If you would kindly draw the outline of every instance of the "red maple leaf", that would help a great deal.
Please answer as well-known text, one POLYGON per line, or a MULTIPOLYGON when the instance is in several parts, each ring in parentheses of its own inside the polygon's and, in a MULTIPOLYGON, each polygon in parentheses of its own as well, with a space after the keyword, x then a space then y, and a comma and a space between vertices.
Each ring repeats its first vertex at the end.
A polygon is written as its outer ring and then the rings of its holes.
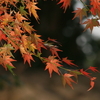
POLYGON ((72 85, 72 81, 73 83, 77 83, 71 78, 73 75, 65 73, 63 76, 63 84, 65 87, 66 83, 73 89, 74 89, 72 85))
POLYGON ((94 16, 97 15, 100 17, 100 10, 98 9, 96 9, 92 7, 90 10, 90 11, 94 16))
POLYGON ((52 39, 48 37, 48 40, 58 44, 61 46, 61 44, 57 41, 55 40, 57 39, 52 39))
POLYGON ((88 69, 92 70, 94 72, 99 72, 100 74, 100 71, 97 70, 97 67, 92 67, 91 65, 88 69))
POLYGON ((89 91, 93 88, 95 84, 94 80, 96 80, 96 77, 92 77, 91 79, 90 77, 90 88, 86 91, 89 91))
POLYGON ((91 1, 90 4, 91 5, 92 5, 94 9, 99 9, 100 11, 100 0, 89 0, 91 1))
POLYGON ((90 78, 92 77, 88 74, 91 74, 87 72, 82 69, 80 69, 80 72, 84 75, 90 78))
POLYGON ((51 78, 52 74, 53 71, 59 74, 60 74, 59 71, 58 67, 63 66, 59 63, 61 62, 57 59, 55 59, 55 56, 49 56, 47 59, 47 61, 45 69, 45 70, 49 69, 48 70, 51 78))
POLYGON ((64 9, 64 13, 68 7, 69 5, 70 7, 71 1, 72 0, 60 0, 58 3, 58 4, 63 3, 61 7, 64 9))
POLYGON ((74 66, 79 67, 75 64, 71 62, 74 60, 69 60, 68 57, 64 57, 66 58, 62 58, 62 61, 71 66, 74 66))

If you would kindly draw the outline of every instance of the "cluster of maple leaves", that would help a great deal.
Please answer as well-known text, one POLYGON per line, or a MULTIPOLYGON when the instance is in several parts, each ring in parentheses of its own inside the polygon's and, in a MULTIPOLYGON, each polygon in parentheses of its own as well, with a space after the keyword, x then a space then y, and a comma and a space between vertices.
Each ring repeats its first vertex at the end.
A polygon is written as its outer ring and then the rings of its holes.
MULTIPOLYGON (((72 62, 72 60, 69 60, 68 57, 62 58, 59 57, 58 52, 63 50, 58 49, 56 45, 55 44, 61 45, 54 39, 47 38, 49 39, 46 41, 42 40, 40 35, 37 34, 36 31, 31 24, 31 22, 29 18, 29 16, 34 16, 38 23, 39 21, 39 17, 36 11, 41 9, 36 6, 36 5, 38 2, 34 0, 0 0, 0 65, 2 65, 6 70, 9 69, 13 75, 15 73, 11 70, 16 67, 11 63, 14 61, 16 61, 14 57, 12 52, 14 52, 14 53, 18 50, 20 50, 20 52, 24 61, 24 63, 28 62, 29 66, 31 66, 31 60, 34 61, 34 56, 39 57, 42 62, 46 64, 45 70, 48 70, 51 78, 52 74, 52 72, 54 72, 63 77, 63 83, 64 85, 68 84, 73 90, 73 86, 72 83, 77 83, 77 81, 75 81, 71 78, 73 77, 78 78, 78 75, 83 75, 89 78, 90 80, 90 87, 88 90, 88 91, 92 89, 94 86, 94 81, 96 78, 97 77, 92 77, 88 71, 89 70, 93 71, 94 72, 99 72, 96 67, 93 67, 91 66, 87 69, 86 70, 82 69, 75 70, 71 68, 69 69, 63 67, 63 63, 65 63, 71 66, 79 67, 77 65, 72 62), (51 51, 51 55, 46 58, 47 57, 42 57, 41 54, 42 54, 41 49, 45 49, 51 51), (63 74, 61 70, 60 69, 66 70, 67 72, 63 74)), ((89 28, 92 30, 94 26, 99 26, 99 22, 98 22, 100 15, 100 4, 99 0, 90 0, 90 5, 88 5, 92 7, 88 7, 82 0, 79 0, 85 5, 84 8, 79 8, 75 11, 72 12, 76 14, 75 15, 73 19, 77 17, 79 17, 81 22, 83 17, 86 16, 90 12, 95 17, 91 19, 87 19, 83 24, 86 24, 86 26, 85 30, 89 28), (96 16, 97 14, 98 16, 98 17, 96 16)), ((62 6, 61 6, 66 12, 66 10, 71 4, 71 0, 61 0, 57 3, 60 4, 61 2, 62 6)))

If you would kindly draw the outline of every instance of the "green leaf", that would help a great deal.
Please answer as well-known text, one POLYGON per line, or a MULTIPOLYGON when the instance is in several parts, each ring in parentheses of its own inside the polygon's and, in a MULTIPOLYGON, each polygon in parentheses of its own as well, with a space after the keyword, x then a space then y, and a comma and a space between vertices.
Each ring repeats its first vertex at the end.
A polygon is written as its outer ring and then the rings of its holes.
POLYGON ((9 65, 6 65, 9 71, 14 75, 16 75, 13 71, 12 69, 16 68, 9 65))
POLYGON ((19 10, 22 15, 28 18, 27 14, 29 14, 25 11, 25 7, 24 6, 20 6, 19 10))

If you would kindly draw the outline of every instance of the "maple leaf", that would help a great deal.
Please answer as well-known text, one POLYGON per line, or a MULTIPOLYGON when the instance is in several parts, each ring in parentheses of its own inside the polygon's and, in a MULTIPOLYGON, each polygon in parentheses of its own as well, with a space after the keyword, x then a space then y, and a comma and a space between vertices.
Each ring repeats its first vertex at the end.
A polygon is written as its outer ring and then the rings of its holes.
POLYGON ((22 31, 20 26, 18 24, 14 24, 13 28, 16 35, 21 36, 21 32, 22 33, 24 32, 22 31))
POLYGON ((89 91, 93 88, 95 84, 94 80, 96 80, 96 77, 92 77, 91 79, 90 77, 90 88, 86 91, 89 91))
POLYGON ((27 52, 22 44, 21 44, 19 48, 22 55, 25 54, 27 54, 27 52))
POLYGON ((90 0, 90 5, 92 5, 91 9, 90 7, 90 12, 94 15, 98 15, 100 18, 100 0, 90 0))
POLYGON ((22 55, 22 56, 24 60, 24 65, 26 61, 27 61, 31 68, 30 60, 34 61, 34 60, 31 54, 30 53, 26 53, 22 55))
POLYGON ((26 18, 22 16, 18 11, 15 15, 16 19, 20 22, 24 21, 22 20, 28 20, 26 18))
POLYGON ((16 68, 9 65, 6 65, 9 71, 14 75, 15 75, 15 74, 12 69, 16 68))
POLYGON ((6 41, 7 39, 6 35, 0 30, 0 42, 2 39, 6 41))
POLYGON ((1 6, 0 7, 0 15, 8 9, 8 8, 1 6))
POLYGON ((99 9, 100 11, 100 0, 90 0, 90 5, 92 5, 94 9, 99 9))
POLYGON ((2 23, 0 24, 5 25, 6 25, 10 22, 14 21, 13 16, 12 17, 10 13, 9 15, 6 11, 3 16, 2 14, 2 23))
POLYGON ((14 49, 11 45, 12 44, 4 44, 3 47, 0 47, 0 55, 8 55, 14 57, 11 52, 11 50, 15 50, 14 49))
POLYGON ((59 71, 58 67, 63 66, 61 65, 59 60, 55 59, 55 56, 50 56, 46 59, 47 61, 46 65, 45 70, 49 69, 48 70, 51 78, 52 74, 53 71, 59 74, 60 74, 59 71))
POLYGON ((0 57, 0 63, 7 71, 7 66, 5 65, 9 65, 13 67, 14 67, 12 63, 10 62, 15 61, 17 60, 12 59, 11 56, 2 56, 4 57, 0 57))
POLYGON ((68 7, 69 5, 70 7, 71 1, 72 0, 61 0, 57 3, 59 4, 63 3, 61 7, 62 8, 64 9, 64 13, 68 7))
POLYGON ((94 16, 98 15, 100 18, 100 10, 98 9, 96 9, 92 7, 90 10, 90 11, 94 16))
POLYGON ((91 65, 88 69, 92 70, 94 72, 99 72, 100 74, 100 71, 97 70, 97 67, 92 67, 91 65))
POLYGON ((29 48, 27 46, 28 42, 27 37, 29 36, 23 35, 21 37, 22 43, 25 49, 29 48))
MULTIPOLYGON (((8 30, 7 34, 10 34, 8 35, 10 36, 7 35, 7 42, 13 46, 16 52, 19 48, 19 46, 21 42, 19 35, 17 34, 13 31, 8 30)), ((7 30, 6 29, 6 31, 7 31, 7 30)))
POLYGON ((74 89, 72 85, 72 81, 74 83, 76 83, 71 77, 74 75, 66 73, 63 75, 63 84, 65 87, 66 83, 73 89, 74 89))
POLYGON ((33 32, 31 31, 35 31, 35 28, 34 30, 30 24, 29 26, 30 22, 28 22, 24 21, 22 24, 22 26, 26 31, 27 32, 30 34, 33 32))
POLYGON ((75 64, 71 62, 74 60, 69 60, 68 57, 64 57, 66 58, 62 58, 62 61, 71 66, 74 66, 79 67, 75 64))
POLYGON ((18 2, 18 0, 10 0, 12 1, 7 0, 3 0, 2 3, 0 0, 1 4, 5 3, 7 7, 8 3, 14 6, 16 5, 14 4, 18 2))
POLYGON ((37 49, 35 45, 34 46, 34 42, 33 44, 30 38, 30 36, 23 35, 21 36, 22 44, 25 50, 29 50, 31 53, 31 51, 34 52, 35 50, 36 49, 37 49))
POLYGON ((26 61, 27 61, 31 68, 30 60, 34 61, 34 60, 31 54, 28 52, 27 51, 23 45, 21 43, 20 47, 20 51, 24 60, 24 65, 26 61))
POLYGON ((28 49, 30 50, 28 51, 32 51, 34 53, 35 50, 37 49, 35 45, 34 44, 30 44, 28 49))
POLYGON ((81 22, 83 17, 86 16, 87 16, 87 9, 85 8, 76 8, 78 9, 72 12, 76 14, 75 15, 73 18, 74 20, 77 16, 78 17, 80 18, 80 22, 81 22))
POLYGON ((80 69, 80 72, 84 75, 90 78, 92 77, 88 74, 91 74, 87 72, 82 69, 80 69))
POLYGON ((57 41, 55 40, 57 39, 52 39, 48 37, 48 40, 58 44, 61 46, 61 44, 57 41))
POLYGON ((50 46, 50 50, 53 56, 55 56, 59 58, 60 60, 60 58, 57 52, 59 51, 63 51, 54 46, 50 46))
POLYGON ((37 35, 35 32, 33 35, 32 33, 30 37, 32 42, 35 46, 36 46, 37 50, 41 52, 41 48, 47 49, 44 45, 43 40, 39 37, 41 37, 41 35, 37 35))
POLYGON ((100 26, 99 21, 98 23, 98 19, 86 19, 88 20, 81 24, 87 24, 84 31, 86 31, 89 27, 92 33, 93 27, 98 26, 100 26))
POLYGON ((25 6, 20 6, 19 11, 21 14, 22 15, 26 17, 27 18, 29 17, 27 16, 28 14, 25 10, 25 6))
MULTIPOLYGON (((10 39, 12 38, 8 39, 10 38, 7 38, 9 44, 10 44, 14 47, 15 51, 16 52, 19 48, 19 47, 15 42, 10 39)), ((16 40, 15 38, 14 40, 16 40)))
POLYGON ((27 1, 29 2, 26 4, 26 7, 29 11, 30 16, 31 16, 31 12, 37 21, 39 20, 39 17, 36 10, 40 10, 41 9, 36 6, 37 2, 32 1, 32 2, 27 1))

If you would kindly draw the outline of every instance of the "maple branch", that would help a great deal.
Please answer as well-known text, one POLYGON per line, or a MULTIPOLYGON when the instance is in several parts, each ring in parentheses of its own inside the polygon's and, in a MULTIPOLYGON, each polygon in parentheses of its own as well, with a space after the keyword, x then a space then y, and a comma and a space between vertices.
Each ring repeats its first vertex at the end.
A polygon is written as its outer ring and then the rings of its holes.
POLYGON ((70 72, 72 70, 68 69, 65 69, 67 68, 61 67, 60 66, 58 67, 62 69, 70 72))
POLYGON ((90 10, 87 6, 83 1, 84 0, 80 0, 83 5, 88 9, 86 10, 90 10))

